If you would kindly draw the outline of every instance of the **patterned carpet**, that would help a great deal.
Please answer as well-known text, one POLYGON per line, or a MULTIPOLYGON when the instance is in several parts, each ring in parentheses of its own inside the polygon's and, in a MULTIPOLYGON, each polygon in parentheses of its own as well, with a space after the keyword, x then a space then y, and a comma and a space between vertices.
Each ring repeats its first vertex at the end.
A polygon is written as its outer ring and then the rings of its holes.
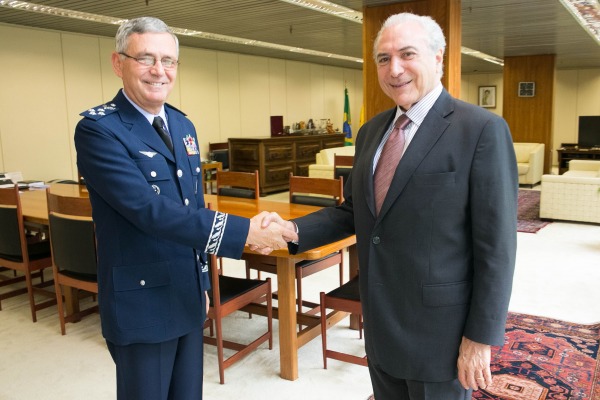
MULTIPOLYGON (((492 385, 486 389, 474 392, 472 400, 600 400, 600 364, 599 360, 600 324, 592 325, 582 325, 546 318, 514 313, 509 313, 506 329, 506 342, 502 348, 493 347, 491 369, 494 377, 492 385)), ((375 400, 372 395, 368 400, 375 400)))
POLYGON ((552 222, 549 221, 543 221, 539 219, 540 196, 540 191, 536 190, 519 190, 518 197, 517 231, 520 232, 531 233, 535 233, 552 222))

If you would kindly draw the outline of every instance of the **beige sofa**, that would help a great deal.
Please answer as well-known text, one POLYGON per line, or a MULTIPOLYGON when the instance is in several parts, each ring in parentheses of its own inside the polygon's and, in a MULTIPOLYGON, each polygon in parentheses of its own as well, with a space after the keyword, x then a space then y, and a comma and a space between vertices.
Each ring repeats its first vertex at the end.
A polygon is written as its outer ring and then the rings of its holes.
POLYGON ((562 175, 542 175, 540 210, 540 218, 585 222, 600 223, 600 161, 582 160, 570 160, 568 171, 562 175))
POLYGON ((545 145, 542 143, 513 143, 514 148, 517 161, 518 173, 518 180, 520 185, 528 185, 532 186, 540 182, 543 174, 544 166, 544 153, 545 145))
POLYGON ((321 150, 316 156, 316 163, 309 165, 309 177, 325 178, 334 179, 334 154, 343 155, 354 155, 355 146, 344 146, 342 147, 335 147, 321 150))

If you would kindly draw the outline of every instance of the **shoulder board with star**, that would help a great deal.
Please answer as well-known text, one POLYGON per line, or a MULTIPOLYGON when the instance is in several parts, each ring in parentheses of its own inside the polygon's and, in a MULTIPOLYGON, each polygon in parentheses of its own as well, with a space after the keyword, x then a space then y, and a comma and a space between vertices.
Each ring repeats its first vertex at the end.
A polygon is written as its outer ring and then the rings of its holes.
POLYGON ((79 114, 82 115, 81 116, 95 120, 97 120, 118 110, 118 107, 113 103, 107 103, 102 105, 91 108, 79 114))
POLYGON ((183 116, 187 116, 187 114, 180 110, 168 103, 165 103, 165 107, 167 107, 183 115, 183 116))

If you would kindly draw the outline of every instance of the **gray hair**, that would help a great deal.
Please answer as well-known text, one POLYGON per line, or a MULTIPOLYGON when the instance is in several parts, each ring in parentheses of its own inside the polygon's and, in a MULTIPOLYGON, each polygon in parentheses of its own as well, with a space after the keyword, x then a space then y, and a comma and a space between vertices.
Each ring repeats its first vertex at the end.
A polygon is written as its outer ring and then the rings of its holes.
POLYGON ((120 25, 115 37, 116 43, 116 52, 119 53, 126 52, 128 44, 128 40, 129 36, 135 33, 141 34, 150 32, 153 33, 170 33, 174 39, 177 49, 177 54, 179 51, 179 44, 177 36, 173 32, 162 20, 152 17, 141 17, 129 20, 120 25))
POLYGON ((373 56, 376 62, 377 50, 381 37, 383 31, 387 28, 409 22, 415 22, 421 25, 427 33, 428 42, 430 50, 434 53, 441 49, 443 54, 445 52, 446 44, 445 37, 441 28, 437 22, 428 16, 422 16, 410 13, 400 13, 391 16, 386 19, 377 35, 373 45, 373 56))

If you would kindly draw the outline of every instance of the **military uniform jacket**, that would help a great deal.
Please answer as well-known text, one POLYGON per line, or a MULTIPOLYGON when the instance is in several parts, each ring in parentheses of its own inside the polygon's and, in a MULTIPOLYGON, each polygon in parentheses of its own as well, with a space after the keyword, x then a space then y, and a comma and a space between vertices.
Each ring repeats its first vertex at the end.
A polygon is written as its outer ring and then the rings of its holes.
POLYGON ((422 122, 399 163, 380 212, 376 216, 373 183, 373 161, 376 150, 395 115, 396 109, 385 111, 364 124, 358 132, 353 168, 344 190, 345 203, 336 208, 327 208, 295 221, 299 230, 299 248, 291 251, 302 251, 356 233, 360 275, 360 292, 364 316, 366 349, 369 362, 379 366, 390 375, 404 379, 432 382, 447 381, 456 378, 458 351, 462 336, 480 343, 503 346, 506 317, 511 291, 516 252, 516 211, 518 186, 515 155, 509 130, 503 119, 481 108, 454 99, 444 90, 422 122))
POLYGON ((205 208, 203 193, 200 157, 194 125, 178 110, 166 104, 165 109, 174 147, 173 156, 145 117, 119 92, 112 102, 83 112, 75 132, 78 170, 85 179, 91 201, 97 237, 99 300, 103 336, 119 346, 134 343, 156 343, 179 337, 202 325, 205 318, 205 291, 210 288, 206 262, 206 252, 232 258, 241 258, 249 227, 249 219, 212 211, 205 208))

